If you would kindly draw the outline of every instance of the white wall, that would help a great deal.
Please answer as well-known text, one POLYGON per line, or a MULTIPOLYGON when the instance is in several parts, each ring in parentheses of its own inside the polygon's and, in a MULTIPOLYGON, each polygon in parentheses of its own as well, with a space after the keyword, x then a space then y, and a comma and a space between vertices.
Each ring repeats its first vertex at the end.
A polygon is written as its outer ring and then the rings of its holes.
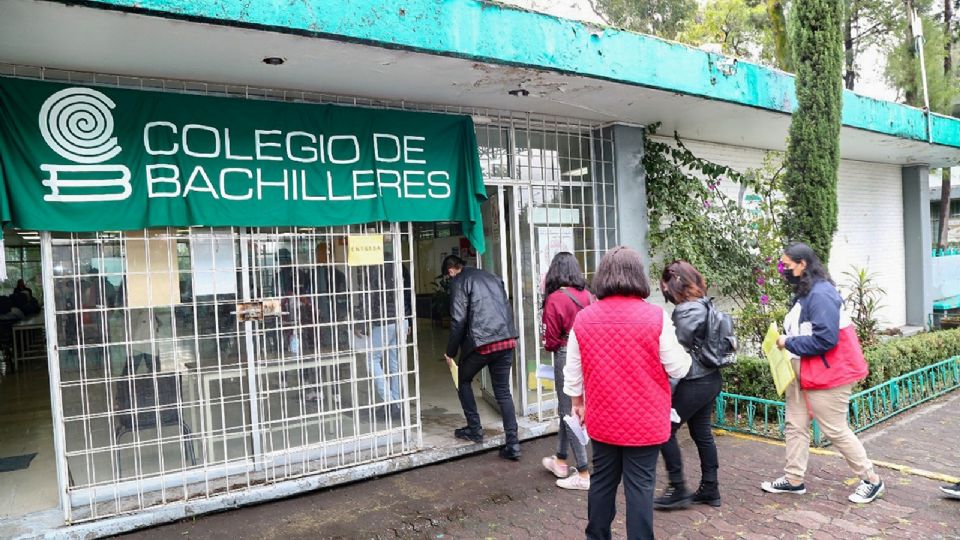
MULTIPOLYGON (((842 161, 840 166, 838 192, 839 208, 838 229, 832 246, 829 269, 834 280, 841 284, 845 279, 843 272, 850 270, 851 265, 864 266, 877 275, 877 281, 886 291, 879 317, 883 326, 902 326, 906 321, 905 260, 901 174, 900 166, 852 161, 842 161)), ((697 156, 742 171, 762 168, 765 151, 758 149, 728 146, 684 140, 684 144, 697 156)), ((738 188, 732 184, 721 188, 732 197, 738 197, 738 188)), ((657 138, 665 143, 670 140, 657 138)))

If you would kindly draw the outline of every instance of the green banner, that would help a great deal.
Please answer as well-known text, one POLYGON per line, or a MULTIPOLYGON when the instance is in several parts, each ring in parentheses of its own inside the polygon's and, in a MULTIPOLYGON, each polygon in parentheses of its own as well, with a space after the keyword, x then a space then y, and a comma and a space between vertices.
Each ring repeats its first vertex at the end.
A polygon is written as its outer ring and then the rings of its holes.
POLYGON ((484 250, 480 204, 486 197, 472 120, 467 116, 140 91, 0 78, 0 220, 24 229, 73 232, 138 229, 167 226, 330 226, 382 221, 459 221, 477 251, 484 250))

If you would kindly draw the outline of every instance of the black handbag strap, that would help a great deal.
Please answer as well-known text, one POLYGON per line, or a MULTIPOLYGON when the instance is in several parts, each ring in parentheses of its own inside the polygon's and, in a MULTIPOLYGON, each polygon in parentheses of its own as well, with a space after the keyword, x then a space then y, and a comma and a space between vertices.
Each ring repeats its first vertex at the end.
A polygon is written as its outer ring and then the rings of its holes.
POLYGON ((566 287, 561 287, 560 290, 578 306, 578 308, 582 310, 584 306, 581 302, 566 289, 566 287))

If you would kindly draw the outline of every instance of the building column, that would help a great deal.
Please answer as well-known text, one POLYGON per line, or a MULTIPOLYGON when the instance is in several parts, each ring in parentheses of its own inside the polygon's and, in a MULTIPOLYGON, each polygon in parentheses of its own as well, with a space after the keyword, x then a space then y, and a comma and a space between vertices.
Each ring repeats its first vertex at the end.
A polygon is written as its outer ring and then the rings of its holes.
POLYGON ((640 252, 643 257, 644 265, 649 268, 650 260, 649 254, 647 198, 645 182, 645 173, 642 162, 644 154, 644 135, 643 128, 623 125, 612 126, 613 134, 614 158, 613 163, 615 183, 617 190, 616 210, 620 244, 628 246, 640 252))
POLYGON ((929 192, 929 168, 925 165, 902 167, 902 181, 906 293, 906 321, 908 325, 928 328, 932 313, 932 268, 931 251, 932 243, 929 192))

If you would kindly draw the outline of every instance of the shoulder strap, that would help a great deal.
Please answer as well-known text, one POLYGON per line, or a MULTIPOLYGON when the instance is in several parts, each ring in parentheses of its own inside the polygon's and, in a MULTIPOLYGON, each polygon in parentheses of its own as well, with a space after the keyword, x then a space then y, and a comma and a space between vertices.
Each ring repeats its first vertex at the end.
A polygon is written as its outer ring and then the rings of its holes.
POLYGON ((584 305, 564 287, 561 287, 560 290, 577 305, 579 309, 583 309, 584 305))

